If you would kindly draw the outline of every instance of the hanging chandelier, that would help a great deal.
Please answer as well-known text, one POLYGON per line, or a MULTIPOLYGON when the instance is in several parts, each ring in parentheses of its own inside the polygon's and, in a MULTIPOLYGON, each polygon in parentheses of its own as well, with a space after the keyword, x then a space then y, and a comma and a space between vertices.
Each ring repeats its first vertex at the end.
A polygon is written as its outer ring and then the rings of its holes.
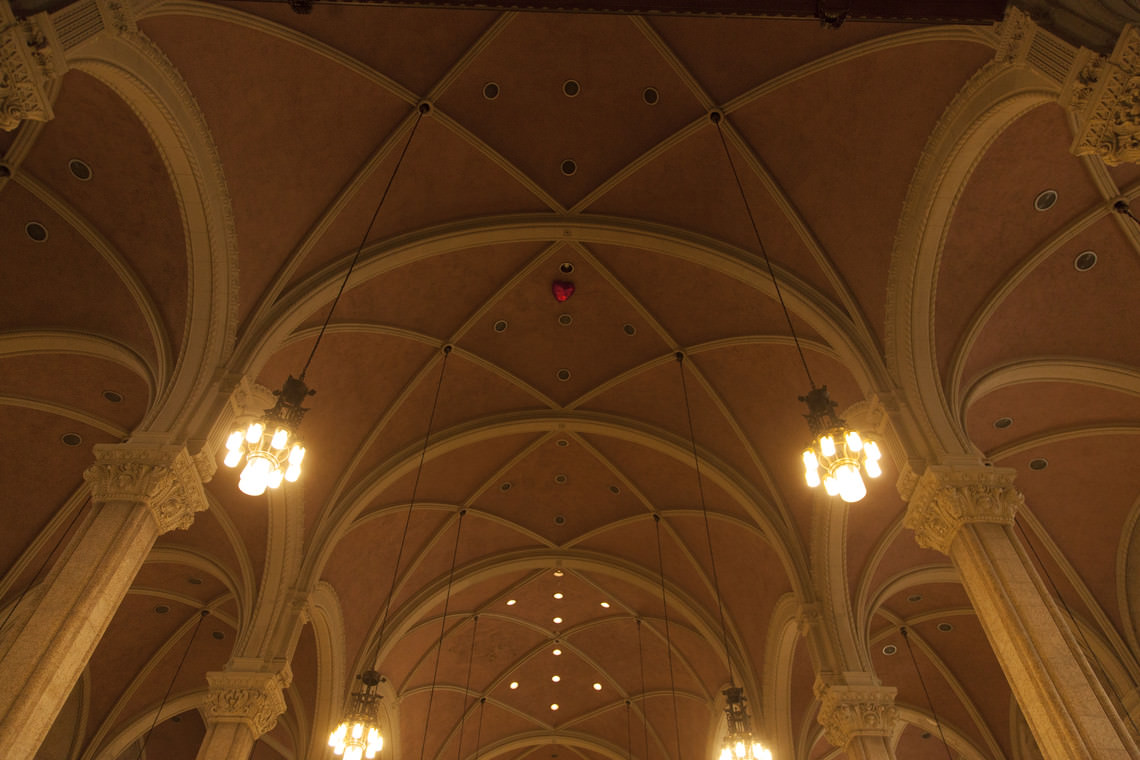
POLYGON ((360 678, 364 686, 362 690, 352 693, 344 719, 331 734, 328 743, 337 757, 343 756, 347 760, 373 760, 383 747, 383 738, 380 732, 378 722, 378 707, 382 697, 375 689, 382 679, 377 671, 369 670, 361 674, 360 678))
POLYGON ((807 485, 813 488, 823 485, 827 493, 832 496, 838 495, 846 502, 857 502, 867 494, 861 471, 873 479, 883 474, 880 465, 881 453, 875 440, 863 440, 858 431, 848 428, 844 420, 835 414, 836 403, 829 398, 826 386, 813 389, 799 400, 807 404, 810 413, 805 415, 814 439, 802 454, 807 485))
POLYGON ((874 479, 881 474, 879 446, 873 441, 865 440, 856 430, 848 428, 845 422, 835 414, 836 403, 828 397, 826 386, 816 387, 768 254, 721 127, 722 115, 714 110, 709 117, 716 128, 750 221, 755 238, 762 254, 811 390, 798 399, 807 403, 810 412, 805 416, 814 439, 802 455, 807 485, 814 488, 822 484, 830 496, 837 495, 846 502, 857 502, 867 494, 862 472, 874 479))
POLYGON ((306 451, 298 437, 300 421, 307 410, 301 406, 305 398, 316 393, 305 384, 305 377, 336 308, 400 168, 422 117, 430 111, 430 106, 424 102, 418 109, 418 114, 341 283, 300 374, 295 379, 291 374, 280 390, 274 391, 277 400, 274 406, 244 428, 233 429, 227 438, 225 446, 227 452, 223 460, 225 467, 234 468, 244 459, 246 463, 239 477, 238 489, 249 496, 260 496, 267 488, 277 489, 283 481, 294 482, 299 478, 306 451))
POLYGON ((772 752, 761 743, 753 738, 750 723, 750 717, 745 706, 746 699, 743 694, 743 689, 739 687, 731 687, 722 691, 727 700, 725 710, 727 728, 719 760, 772 760, 772 752))
POLYGON ((232 430, 225 444, 227 451, 223 463, 233 469, 245 458, 246 464, 240 475, 238 487, 243 493, 253 496, 261 495, 267 488, 278 488, 283 481, 295 482, 299 478, 306 449, 298 438, 297 430, 306 409, 301 406, 305 397, 314 394, 303 381, 290 375, 282 389, 274 392, 277 400, 274 406, 266 411, 262 417, 248 424, 248 428, 232 430))

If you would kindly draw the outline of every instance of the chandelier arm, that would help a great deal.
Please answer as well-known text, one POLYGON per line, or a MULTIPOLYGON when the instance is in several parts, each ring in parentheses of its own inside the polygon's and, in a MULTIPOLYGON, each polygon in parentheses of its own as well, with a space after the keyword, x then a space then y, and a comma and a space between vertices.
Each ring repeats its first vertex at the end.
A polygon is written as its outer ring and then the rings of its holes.
POLYGON ((659 514, 653 513, 654 518, 659 568, 659 577, 663 608, 663 614, 666 638, 667 660, 670 679, 670 687, 674 719, 674 725, 676 760, 681 760, 681 747, 679 731, 679 717, 677 707, 677 699, 672 652, 669 616, 668 613, 665 581, 663 571, 663 557, 660 527, 661 518, 659 514))
POLYGON ((151 736, 178 677, 186 661, 193 644, 204 620, 211 613, 206 609, 202 609, 199 618, 188 641, 178 665, 165 693, 156 710, 154 718, 150 727, 147 731, 135 760, 141 760, 151 736))
POLYGON ((445 595, 444 607, 441 617, 441 627, 439 639, 436 648, 436 654, 427 708, 424 721, 424 732, 420 752, 419 760, 423 760, 426 749, 426 744, 429 731, 432 706, 437 683, 439 666, 441 658, 443 641, 446 635, 447 627, 446 623, 461 533, 463 518, 468 510, 462 508, 458 514, 456 533, 445 595))
POLYGON ((308 357, 298 379, 304 381, 308 369, 313 359, 343 292, 367 241, 380 211, 386 200, 423 116, 430 111, 430 106, 426 103, 421 103, 415 120, 385 187, 367 225, 344 277, 336 294, 308 357))
POLYGON ((470 694, 470 683, 474 657, 476 639, 479 619, 479 614, 473 615, 473 625, 467 670, 464 689, 464 702, 458 729, 457 745, 457 760, 462 760, 462 751, 463 729, 467 715, 467 700, 470 694))
POLYGON ((946 741, 942 725, 931 699, 925 680, 922 675, 920 670, 910 642, 907 628, 903 626, 898 629, 906 645, 913 667, 918 678, 930 710, 938 729, 940 738, 945 748, 948 760, 953 760, 952 754, 949 745, 946 741))
POLYGON ((379 656, 379 650, 383 643, 385 630, 389 615, 391 602, 397 584, 399 567, 405 547, 423 468, 437 410, 448 358, 452 348, 450 344, 443 347, 443 359, 437 383, 421 452, 400 542, 397 553, 390 587, 386 600, 378 636, 367 661, 373 661, 379 656))
POLYGON ((717 603, 722 642, 729 674, 730 686, 735 686, 733 674, 733 666, 729 647, 723 602, 720 591, 718 573, 711 535, 711 531, 695 436, 695 431, 685 375, 683 351, 676 353, 679 370, 682 392, 690 437, 690 441, 704 526, 707 548, 710 560, 715 595, 717 603))
POLYGON ((813 379, 789 311, 783 298, 781 289, 766 248, 761 236, 741 180, 734 162, 721 126, 722 116, 720 112, 715 111, 710 114, 710 119, 716 127, 718 136, 730 167, 737 187, 747 212, 753 233, 765 262, 776 293, 804 370, 810 385, 813 389, 816 387, 813 379))

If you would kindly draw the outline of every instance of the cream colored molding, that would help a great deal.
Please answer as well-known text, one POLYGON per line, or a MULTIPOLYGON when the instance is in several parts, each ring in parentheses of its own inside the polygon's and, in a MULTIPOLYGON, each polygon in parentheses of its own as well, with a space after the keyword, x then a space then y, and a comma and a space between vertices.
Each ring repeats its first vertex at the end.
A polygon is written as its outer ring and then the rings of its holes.
POLYGON ((133 443, 118 444, 98 444, 93 447, 96 461, 84 471, 84 477, 96 502, 129 501, 147 505, 158 525, 160 534, 179 528, 186 529, 192 524, 195 513, 207 509, 208 505, 202 484, 201 475, 194 460, 182 446, 155 446, 133 443))
POLYGON ((1079 126, 1071 150, 1076 155, 1096 154, 1109 166, 1140 161, 1140 30, 1127 24, 1121 33, 1114 50, 1107 59, 1101 56, 1089 56, 1077 74, 1075 84, 1064 96, 1062 102, 1070 108, 1079 126))
POLYGON ((859 736, 874 736, 891 737, 898 717, 898 712, 894 704, 897 688, 880 686, 878 680, 868 674, 844 674, 843 683, 830 683, 818 676, 814 686, 814 694, 821 702, 817 719, 824 729, 826 738, 835 746, 842 748, 859 736), (850 676, 862 676, 854 679, 850 676))
POLYGON ((54 115, 49 94, 49 82, 67 70, 62 54, 62 47, 47 13, 40 13, 27 18, 17 19, 7 0, 0 0, 0 128, 10 132, 25 120, 49 121, 54 115))
POLYGON ((1012 486, 1016 472, 1013 468, 973 467, 961 467, 939 465, 929 467, 918 480, 909 501, 904 526, 913 530, 920 546, 949 554, 950 547, 959 530, 968 523, 995 523, 1012 526, 1017 510, 1024 505, 1023 495, 1012 486))
POLYGON ((278 672, 246 671, 234 670, 207 672, 207 680, 209 684, 208 705, 206 711, 207 720, 213 722, 243 723, 258 737, 272 730, 276 725, 278 717, 285 713, 286 707, 283 691, 292 681, 291 671, 286 667, 278 672))

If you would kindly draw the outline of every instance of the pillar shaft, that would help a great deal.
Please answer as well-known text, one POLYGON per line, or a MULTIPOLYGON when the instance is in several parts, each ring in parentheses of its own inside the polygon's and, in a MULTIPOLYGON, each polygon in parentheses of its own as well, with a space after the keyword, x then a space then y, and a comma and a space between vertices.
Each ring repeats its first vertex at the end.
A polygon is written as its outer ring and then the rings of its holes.
POLYGON ((1140 757, 1140 752, 1079 647, 1067 623, 1012 530, 1013 518, 1023 498, 1012 486, 1014 471, 1002 468, 930 467, 916 483, 905 523, 915 531, 918 544, 947 553, 958 570, 968 596, 1046 760, 1117 759, 1140 757))
POLYGON ((201 481, 188 454, 180 447, 147 447, 125 444, 96 447, 97 462, 84 474, 92 489, 94 516, 60 556, 28 606, 0 636, 0 758, 33 757, 80 676, 160 532, 190 525, 194 512, 206 507, 201 481))

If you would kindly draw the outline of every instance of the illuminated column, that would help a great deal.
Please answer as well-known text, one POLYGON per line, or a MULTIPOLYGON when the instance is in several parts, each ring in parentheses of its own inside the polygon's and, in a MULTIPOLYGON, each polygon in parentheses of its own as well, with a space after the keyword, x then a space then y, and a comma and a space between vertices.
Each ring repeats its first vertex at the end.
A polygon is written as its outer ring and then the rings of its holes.
POLYGON ((896 760, 890 741, 898 715, 893 701, 898 689, 882 686, 870 674, 845 674, 844 683, 827 683, 821 678, 816 678, 815 693, 821 704, 817 719, 824 728, 826 738, 834 745, 842 749, 850 760, 896 760))
POLYGON ((291 672, 287 668, 281 672, 245 671, 231 670, 207 673, 209 691, 208 708, 206 712, 207 731, 197 755, 197 760, 244 760, 249 757, 257 739, 274 728, 278 718, 286 709, 283 691, 291 681, 291 672))
POLYGON ((1067 623, 1012 530, 1014 516, 1024 497, 1012 486, 1015 470, 977 466, 932 466, 920 477, 900 478, 900 492, 910 502, 904 524, 913 530, 919 545, 946 553, 957 569, 973 607, 1031 729, 1047 760, 1138 758, 1140 753, 1077 643, 1067 623))
POLYGON ((84 474, 91 490, 93 516, 66 548, 26 608, 0 636, 0 758, 32 758, 90 658, 159 534, 191 525, 194 513, 207 507, 201 476, 184 447, 128 444, 94 446, 96 461, 84 474))

